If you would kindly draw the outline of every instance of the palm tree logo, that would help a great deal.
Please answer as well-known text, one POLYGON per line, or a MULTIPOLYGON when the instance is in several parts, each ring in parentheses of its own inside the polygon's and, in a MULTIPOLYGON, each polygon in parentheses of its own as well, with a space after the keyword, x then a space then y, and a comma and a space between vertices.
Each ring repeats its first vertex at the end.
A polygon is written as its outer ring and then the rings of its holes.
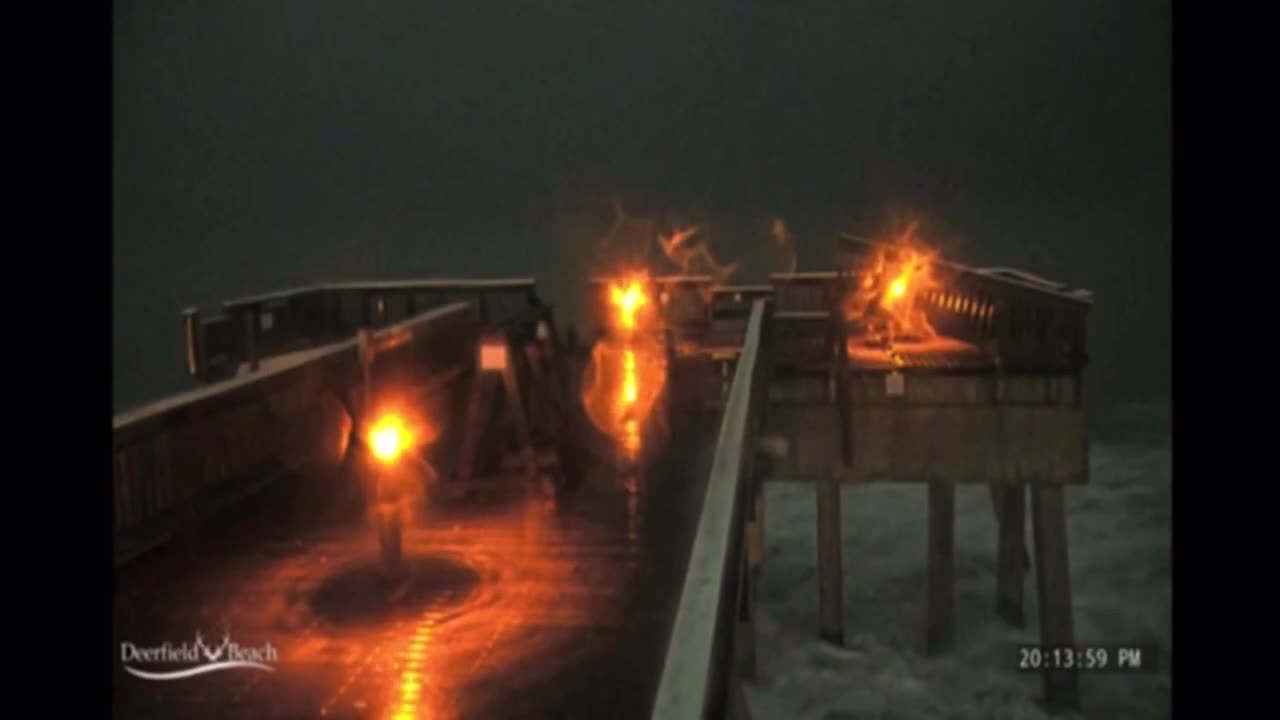
POLYGON ((225 633, 221 643, 216 649, 212 648, 205 644, 199 630, 196 634, 195 646, 200 652, 210 663, 217 663, 230 644, 230 640, 229 631, 225 633))

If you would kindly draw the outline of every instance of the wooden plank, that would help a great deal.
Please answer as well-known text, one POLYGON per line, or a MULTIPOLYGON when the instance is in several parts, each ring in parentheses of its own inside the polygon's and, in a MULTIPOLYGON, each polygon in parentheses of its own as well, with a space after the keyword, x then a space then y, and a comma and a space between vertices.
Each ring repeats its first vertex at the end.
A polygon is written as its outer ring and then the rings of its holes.
POLYGON ((844 637, 843 610, 843 579, 841 529, 840 485, 837 477, 829 472, 820 477, 817 486, 817 552, 819 591, 820 639, 838 645, 843 645, 844 637))
POLYGON ((927 593, 926 652, 934 655, 950 648, 954 637, 954 613, 955 591, 954 556, 955 485, 942 480, 928 484, 927 593))
POLYGON ((1067 484, 1088 483, 1088 442, 1084 416, 1074 378, 1006 378, 971 376, 908 376, 904 396, 887 396, 884 376, 851 376, 851 439, 856 447, 850 468, 843 467, 844 450, 837 426, 817 373, 778 377, 771 387, 770 431, 795 437, 794 476, 816 477, 833 466, 844 482, 952 482, 1008 485, 1033 482, 1067 484))
MULTIPOLYGON (((1068 553, 1065 501, 1063 488, 1059 486, 1037 486, 1031 488, 1031 510, 1036 559, 1036 574, 1041 646, 1046 647, 1074 647, 1074 629, 1068 553)), ((1078 679, 1074 668, 1070 670, 1052 669, 1044 671, 1043 680, 1046 707, 1054 711, 1079 709, 1078 679)))
POLYGON ((942 406, 928 407, 859 405, 855 402, 852 412, 852 428, 857 448, 851 469, 843 473, 845 482, 929 482, 944 480, 961 483, 1036 484, 1082 484, 1088 481, 1087 435, 1083 413, 1073 408, 1042 406, 942 406))
POLYGON ((1024 585, 1025 575, 1030 565, 1025 539, 1026 485, 1016 485, 1008 487, 991 486, 997 519, 997 571, 996 614, 1012 626, 1021 628, 1025 625, 1024 606, 1024 585))

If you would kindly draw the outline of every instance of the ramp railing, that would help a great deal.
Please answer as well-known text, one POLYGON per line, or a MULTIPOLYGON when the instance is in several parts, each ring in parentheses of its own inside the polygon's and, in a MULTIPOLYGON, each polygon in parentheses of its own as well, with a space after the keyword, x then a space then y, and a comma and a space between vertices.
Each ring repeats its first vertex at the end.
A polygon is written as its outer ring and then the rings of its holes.
MULTIPOLYGON (((1087 362, 1087 321, 1094 297, 1090 291, 1054 282, 1013 268, 975 268, 939 259, 933 262, 933 272, 940 288, 929 292, 924 298, 932 324, 941 334, 962 339, 999 357, 1002 369, 1010 372, 1055 370, 1072 372, 1081 370, 1087 362)), ((838 248, 856 263, 857 259, 884 250, 886 245, 849 236, 841 236, 838 248)))
MULTIPOLYGON (((361 385, 361 359, 357 340, 353 337, 305 350, 255 372, 211 384, 114 416, 113 424, 114 535, 118 565, 274 477, 294 467, 326 462, 340 464, 348 448, 350 423, 359 403, 356 391, 361 385)), ((475 356, 475 338, 482 323, 474 303, 454 303, 428 311, 372 333, 374 348, 380 353, 379 374, 407 386, 431 388, 435 379, 456 377, 475 356)))
POLYGON ((755 551, 748 550, 760 486, 754 474, 755 437, 766 407, 771 370, 769 334, 773 307, 767 298, 754 301, 724 411, 713 462, 652 713, 654 720, 692 720, 705 718, 744 717, 746 709, 741 683, 754 674, 754 635, 753 631, 755 551))
POLYGON ((538 303, 533 278, 501 279, 428 279, 327 283, 225 301, 217 313, 202 318, 197 309, 184 310, 184 334, 186 369, 190 376, 204 383, 232 377, 246 369, 256 371, 263 360, 309 349, 353 337, 359 328, 380 328, 454 302, 472 302, 482 323, 497 328, 526 315, 530 306, 538 303))

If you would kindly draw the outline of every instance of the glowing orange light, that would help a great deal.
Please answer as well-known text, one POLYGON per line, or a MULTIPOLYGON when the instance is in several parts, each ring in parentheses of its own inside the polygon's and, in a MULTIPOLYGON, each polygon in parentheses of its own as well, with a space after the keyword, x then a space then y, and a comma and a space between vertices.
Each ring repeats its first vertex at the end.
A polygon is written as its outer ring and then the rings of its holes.
MULTIPOLYGON (((932 271, 937 252, 922 245, 917 236, 918 225, 913 223, 886 243, 882 243, 874 252, 868 254, 856 271, 862 278, 846 299, 846 312, 849 319, 857 321, 863 326, 862 332, 871 338, 879 338, 892 344, 902 340, 918 341, 932 339, 936 334, 926 312, 928 299, 940 289, 932 271)), ((945 296, 941 304, 946 306, 945 296)))
POLYGON ((369 436, 369 444, 376 458, 385 463, 394 462, 409 445, 410 439, 407 428, 403 420, 397 415, 390 414, 381 417, 371 430, 369 436))
POLYGON ((632 279, 624 287, 614 284, 610 286, 610 302, 618 308, 618 322, 623 329, 630 331, 636 328, 638 311, 649 302, 639 279, 632 279))
POLYGON ((907 289, 907 277, 899 277, 894 280, 889 289, 889 298, 892 300, 900 299, 905 296, 907 289))
POLYGON ((666 378, 665 358, 656 340, 642 335, 636 335, 621 339, 604 338, 593 347, 591 361, 586 370, 581 398, 589 419, 599 429, 609 435, 630 455, 637 455, 641 444, 641 429, 657 402, 666 378))

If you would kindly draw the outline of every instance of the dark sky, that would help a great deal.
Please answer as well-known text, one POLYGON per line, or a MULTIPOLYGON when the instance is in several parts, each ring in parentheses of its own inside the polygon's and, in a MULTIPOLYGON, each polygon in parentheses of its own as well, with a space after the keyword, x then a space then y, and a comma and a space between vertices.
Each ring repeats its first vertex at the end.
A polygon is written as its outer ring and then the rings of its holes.
POLYGON ((952 257, 965 263, 1014 265, 1095 290, 1098 297, 1092 324, 1095 399, 1163 395, 1170 375, 1169 10, 1167 2, 1079 1, 662 2, 645 4, 584 2, 476 3, 174 0, 162 3, 115 3, 114 339, 116 406, 124 407, 182 387, 179 312, 183 306, 323 279, 439 275, 535 275, 551 300, 568 305, 586 268, 588 242, 608 229, 608 198, 619 196, 634 213, 659 218, 680 214, 699 219, 721 259, 749 258, 765 241, 769 217, 783 217, 799 241, 802 266, 821 266, 838 230, 872 231, 893 211, 923 216, 952 257))

